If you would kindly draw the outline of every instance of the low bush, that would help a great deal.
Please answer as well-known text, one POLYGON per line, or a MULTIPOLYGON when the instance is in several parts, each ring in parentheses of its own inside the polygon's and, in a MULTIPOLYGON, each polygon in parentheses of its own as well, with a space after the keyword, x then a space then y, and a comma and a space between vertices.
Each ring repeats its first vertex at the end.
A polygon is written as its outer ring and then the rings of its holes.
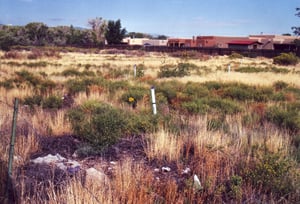
POLYGON ((226 122, 224 117, 220 117, 218 118, 214 118, 210 119, 207 123, 207 130, 212 131, 216 131, 221 130, 225 132, 228 132, 229 128, 229 126, 227 122, 226 122))
POLYGON ((196 69, 197 66, 193 64, 187 63, 180 63, 176 65, 164 65, 160 67, 160 70, 157 77, 162 78, 167 77, 165 78, 172 77, 181 77, 190 75, 190 71, 193 69, 196 69))
POLYGON ((134 106, 136 106, 138 101, 142 99, 146 94, 150 94, 150 90, 144 89, 146 88, 138 87, 130 87, 121 97, 121 101, 125 102, 134 106))
POLYGON ((123 135, 127 125, 126 118, 123 112, 108 105, 104 104, 94 101, 88 101, 80 106, 70 111, 68 114, 74 133, 78 136, 92 144, 94 148, 99 149, 109 146, 117 142, 123 135))
POLYGON ((274 87, 276 91, 282 90, 288 87, 288 84, 286 82, 282 81, 277 81, 273 83, 273 87, 274 87))
POLYGON ((246 181, 251 183, 254 186, 261 189, 262 193, 268 194, 272 194, 279 198, 292 194, 296 193, 297 186, 294 185, 299 183, 299 178, 292 178, 292 172, 293 166, 291 161, 286 158, 283 158, 279 153, 273 154, 268 152, 259 157, 258 160, 253 161, 253 164, 245 168, 245 173, 244 177, 246 181))
POLYGON ((42 96, 38 95, 33 95, 35 96, 28 96, 23 99, 23 103, 24 105, 28 105, 31 109, 34 108, 35 104, 36 106, 40 106, 42 104, 42 100, 43 100, 42 96))
POLYGON ((291 71, 285 68, 283 68, 273 67, 275 66, 271 67, 268 69, 272 72, 277 73, 288 73, 291 71))
POLYGON ((248 73, 253 73, 264 72, 268 71, 267 69, 259 67, 251 67, 247 66, 249 67, 240 67, 234 70, 237 72, 248 73))
POLYGON ((187 102, 183 102, 181 106, 182 108, 192 114, 194 113, 199 114, 204 114, 208 112, 214 112, 216 109, 217 113, 219 113, 223 115, 226 114, 235 114, 241 111, 242 110, 239 104, 233 101, 228 99, 214 98, 201 98, 203 99, 198 99, 191 101, 187 102))
POLYGON ((35 87, 39 84, 40 84, 42 80, 37 76, 36 76, 32 73, 25 70, 20 70, 22 71, 18 71, 14 73, 18 76, 15 78, 15 82, 18 83, 23 83, 25 82, 33 86, 34 87, 35 87))
POLYGON ((57 96, 53 95, 50 96, 44 99, 42 103, 42 107, 46 109, 58 109, 62 108, 63 104, 63 100, 62 97, 57 96))
POLYGON ((68 68, 70 69, 67 69, 63 71, 62 70, 62 74, 61 72, 62 76, 66 77, 73 76, 80 76, 81 74, 81 72, 73 68, 68 68))
POLYGON ((273 62, 274 64, 283 65, 295 65, 299 62, 299 58, 293 53, 282 53, 278 56, 273 58, 273 62))
POLYGON ((299 112, 300 108, 298 107, 297 109, 297 105, 291 105, 286 109, 285 109, 278 107, 271 107, 267 109, 266 116, 267 120, 275 124, 280 128, 283 128, 288 130, 292 132, 296 132, 300 131, 300 116, 299 112))
POLYGON ((235 52, 232 52, 230 56, 229 54, 229 58, 232 59, 239 59, 243 58, 243 55, 240 54, 235 52))
POLYGON ((12 79, 7 79, 5 80, 0 82, 0 87, 3 87, 8 90, 14 88, 15 87, 14 84, 14 80, 12 79))

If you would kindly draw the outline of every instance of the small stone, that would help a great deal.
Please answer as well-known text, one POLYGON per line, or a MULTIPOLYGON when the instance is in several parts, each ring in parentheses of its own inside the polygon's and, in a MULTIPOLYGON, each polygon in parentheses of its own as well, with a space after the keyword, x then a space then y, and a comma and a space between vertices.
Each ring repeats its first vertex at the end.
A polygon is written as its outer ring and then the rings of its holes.
POLYGON ((117 163, 113 161, 111 161, 110 164, 112 165, 116 165, 117 163))
POLYGON ((170 172, 171 170, 171 168, 169 167, 162 167, 162 171, 165 172, 170 172))
POLYGON ((182 171, 182 174, 189 174, 191 171, 192 170, 188 167, 186 168, 182 171))
POLYGON ((154 171, 155 172, 159 172, 161 170, 159 168, 155 168, 154 171))

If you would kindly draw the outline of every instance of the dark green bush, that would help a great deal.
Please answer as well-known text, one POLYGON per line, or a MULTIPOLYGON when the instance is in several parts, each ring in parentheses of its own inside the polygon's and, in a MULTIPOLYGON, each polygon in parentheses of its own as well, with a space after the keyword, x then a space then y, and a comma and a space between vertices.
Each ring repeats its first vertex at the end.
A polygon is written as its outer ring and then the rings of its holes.
POLYGON ((44 99, 42 103, 42 107, 46 109, 57 109, 62 108, 63 102, 63 101, 62 97, 56 96, 54 95, 52 95, 44 99))
POLYGON ((182 107, 183 109, 188 111, 191 114, 203 114, 207 113, 209 109, 209 105, 205 104, 203 100, 199 99, 197 100, 187 102, 183 102, 182 107))
POLYGON ((239 59, 243 58, 243 55, 240 54, 235 52, 232 52, 230 56, 229 54, 229 58, 232 59, 239 59))
POLYGON ((61 72, 62 76, 66 77, 73 76, 80 76, 81 74, 81 72, 73 68, 68 68, 70 69, 67 69, 63 71, 62 70, 62 74, 61 72))
POLYGON ((123 114, 120 110, 116 109, 111 106, 97 102, 93 101, 89 101, 84 104, 70 111, 68 115, 73 129, 74 133, 91 144, 98 149, 109 146, 117 142, 123 135, 127 125, 125 114, 123 114))
POLYGON ((293 132, 298 132, 300 129, 300 118, 299 109, 296 108, 298 107, 291 106, 287 109, 283 109, 279 107, 271 107, 267 109, 266 116, 267 120, 277 125, 278 127, 286 129, 293 132))
POLYGON ((4 87, 6 89, 10 89, 14 88, 14 80, 12 79, 7 79, 5 80, 0 82, 0 87, 4 87))
POLYGON ((154 116, 150 113, 142 112, 138 114, 134 114, 126 113, 109 105, 105 104, 95 101, 87 101, 82 105, 69 111, 68 116, 71 123, 72 128, 75 134, 86 141, 91 144, 94 150, 101 150, 104 148, 114 144, 122 137, 128 135, 137 135, 142 134, 147 132, 151 132, 155 130, 159 121, 159 116, 154 116))
POLYGON ((172 77, 181 77, 190 75, 190 71, 193 69, 196 69, 197 66, 193 64, 187 63, 180 63, 176 65, 164 65, 160 67, 160 70, 157 77, 162 78, 167 77, 165 78, 172 77))
POLYGON ((34 87, 35 87, 39 84, 41 83, 41 79, 33 74, 34 73, 29 72, 25 70, 20 70, 22 71, 18 71, 14 73, 18 76, 15 78, 15 82, 18 83, 24 83, 24 82, 29 84, 33 86, 34 87))
POLYGON ((288 69, 284 68, 270 67, 272 68, 269 68, 271 72, 278 73, 289 73, 290 71, 288 69))
POLYGON ((184 88, 183 93, 186 93, 189 97, 194 98, 196 98, 207 97, 209 94, 208 88, 204 86, 201 84, 192 82, 188 82, 184 88))
POLYGON ((282 53, 278 56, 273 58, 273 62, 274 64, 283 65, 296 65, 299 61, 299 59, 296 55, 292 53, 282 53))
POLYGON ((143 98, 146 94, 150 94, 150 89, 148 90, 144 88, 140 87, 130 87, 121 97, 121 101, 126 102, 130 104, 134 101, 132 101, 128 99, 133 98, 135 103, 136 102, 137 102, 143 98))
POLYGON ((248 73, 253 73, 264 72, 268 71, 267 69, 258 67, 251 67, 247 66, 249 67, 240 67, 234 70, 237 72, 248 73))
POLYGON ((208 98, 210 99, 206 99, 205 103, 211 108, 216 109, 220 112, 224 114, 234 114, 240 112, 242 110, 239 104, 231 100, 226 99, 214 98, 208 98))
POLYGON ((182 108, 192 114, 193 113, 205 114, 207 112, 214 112, 216 109, 218 113, 225 114, 234 114, 239 112, 242 110, 239 104, 231 100, 218 98, 201 98, 203 99, 198 99, 191 101, 182 103, 182 108))
POLYGON ((43 98, 42 100, 42 96, 38 95, 33 95, 35 96, 28 96, 24 98, 23 104, 26 105, 27 105, 32 108, 34 107, 34 105, 40 106, 42 102, 43 98))
POLYGON ((206 88, 207 87, 208 90, 218 90, 222 88, 223 86, 223 84, 219 82, 213 81, 208 81, 210 82, 206 82, 203 84, 206 88))
POLYGON ((183 89, 184 85, 177 81, 173 80, 172 81, 164 82, 161 83, 155 86, 156 88, 156 93, 162 93, 167 99, 169 104, 170 103, 171 103, 173 99, 175 99, 177 95, 177 91, 178 92, 183 89))
POLYGON ((273 83, 273 87, 274 87, 276 91, 284 89, 288 87, 288 84, 286 82, 282 81, 277 81, 273 83))
POLYGON ((105 87, 106 87, 107 83, 103 78, 99 77, 92 77, 94 78, 89 78, 75 79, 71 79, 66 82, 66 86, 70 94, 75 94, 80 92, 87 91, 88 86, 95 85, 99 85, 105 87))
POLYGON ((287 196, 287 195, 295 193, 297 187, 292 184, 299 182, 299 178, 293 178, 291 173, 293 165, 291 161, 286 158, 281 157, 279 153, 275 154, 269 153, 264 153, 263 156, 259 156, 258 160, 253 161, 253 165, 252 165, 247 169, 246 167, 245 174, 245 179, 253 185, 263 191, 263 193, 270 194, 279 198, 282 196, 287 196), (298 181, 293 182, 294 179, 298 179, 298 181))
POLYGON ((226 122, 224 117, 220 117, 218 118, 214 118, 210 119, 207 123, 207 130, 212 131, 223 130, 221 131, 228 132, 229 128, 229 126, 227 122, 226 122))

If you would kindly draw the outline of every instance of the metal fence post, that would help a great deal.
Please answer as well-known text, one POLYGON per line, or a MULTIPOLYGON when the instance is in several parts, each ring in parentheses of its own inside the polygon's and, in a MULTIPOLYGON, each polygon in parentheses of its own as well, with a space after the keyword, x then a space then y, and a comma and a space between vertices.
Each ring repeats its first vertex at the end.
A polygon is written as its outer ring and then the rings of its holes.
POLYGON ((10 145, 9 154, 8 167, 7 184, 6 192, 8 196, 9 189, 11 185, 12 168, 14 153, 15 138, 16 128, 17 121, 18 107, 18 100, 16 97, 14 103, 14 108, 12 124, 11 135, 10 145))

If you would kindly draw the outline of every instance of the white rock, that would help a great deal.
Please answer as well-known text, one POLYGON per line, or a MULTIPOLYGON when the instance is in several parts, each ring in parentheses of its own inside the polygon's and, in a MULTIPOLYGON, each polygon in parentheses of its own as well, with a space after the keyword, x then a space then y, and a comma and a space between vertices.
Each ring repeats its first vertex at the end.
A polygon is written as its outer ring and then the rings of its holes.
POLYGON ((202 190, 203 188, 199 179, 197 175, 195 173, 194 178, 194 188, 197 190, 202 190))
POLYGON ((49 154, 47 156, 43 157, 39 157, 33 160, 31 160, 33 163, 38 164, 49 164, 53 163, 62 162, 67 159, 58 154, 55 155, 49 154))
POLYGON ((155 168, 154 171, 155 172, 159 172, 161 170, 159 168, 155 168))
POLYGON ((109 163, 112 165, 116 165, 116 162, 112 161, 109 163))
POLYGON ((162 167, 162 171, 165 172, 170 172, 171 170, 171 168, 169 167, 162 167))
POLYGON ((182 171, 182 174, 189 174, 191 171, 192 170, 188 167, 182 171))
POLYGON ((104 185, 108 180, 107 176, 102 172, 92 167, 86 170, 85 185, 87 187, 100 187, 104 185))

